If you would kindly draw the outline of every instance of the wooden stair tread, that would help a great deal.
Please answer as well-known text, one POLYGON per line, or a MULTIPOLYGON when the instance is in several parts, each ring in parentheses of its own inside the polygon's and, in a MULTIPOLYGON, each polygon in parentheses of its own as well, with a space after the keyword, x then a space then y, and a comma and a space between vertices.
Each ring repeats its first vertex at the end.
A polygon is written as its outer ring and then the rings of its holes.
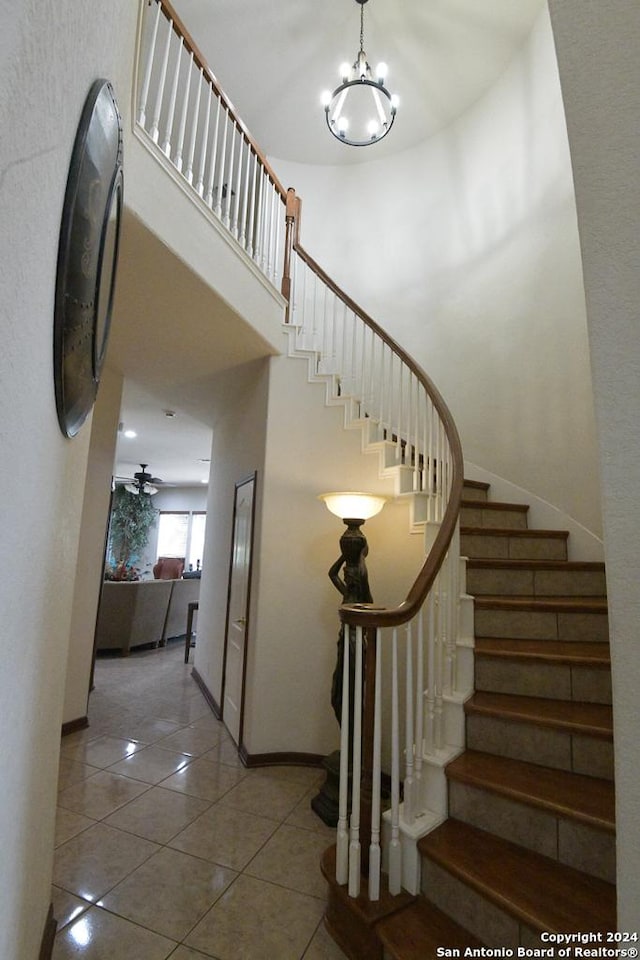
POLYGON ((565 540, 569 537, 569 531, 532 529, 524 528, 513 528, 466 526, 461 526, 459 534, 472 536, 476 535, 485 536, 519 537, 524 538, 538 539, 551 538, 565 540))
POLYGON ((490 490, 490 483, 482 481, 464 479, 464 486, 481 490, 486 491, 490 490))
POLYGON ((468 947, 481 948, 483 943, 423 897, 420 897, 416 902, 406 909, 382 921, 377 925, 376 930, 386 950, 393 960, 425 960, 436 956, 437 947, 464 949, 468 947))
POLYGON ((468 750, 446 766, 446 774, 449 779, 486 790, 547 811, 571 819, 611 832, 615 831, 615 794, 612 782, 567 771, 545 767, 510 758, 468 750))
POLYGON ((612 708, 608 705, 594 703, 576 702, 478 691, 465 704, 465 713, 470 714, 490 716, 500 719, 551 727, 567 732, 610 740, 613 736, 612 708))
POLYGON ((501 908, 538 932, 608 931, 616 929, 615 890, 614 886, 456 820, 449 819, 421 840, 418 845, 422 855, 428 857, 501 908))
POLYGON ((534 559, 468 558, 466 562, 467 568, 474 569, 483 569, 544 570, 577 571, 604 572, 605 564, 601 562, 589 561, 578 561, 534 559))
POLYGON ((606 598, 588 596, 584 597, 576 596, 563 597, 559 596, 544 597, 530 596, 481 595, 474 597, 474 605, 476 609, 485 609, 509 611, 552 612, 560 613, 567 612, 608 613, 608 604, 606 598))
POLYGON ((610 667, 610 651, 608 643, 600 642, 537 640, 526 640, 503 638, 475 638, 475 656, 480 656, 521 661, 530 660, 586 666, 610 667))
POLYGON ((518 512, 527 513, 530 509, 528 504, 496 501, 475 500, 471 498, 463 497, 461 501, 461 507, 486 510, 493 510, 497 512, 518 512))

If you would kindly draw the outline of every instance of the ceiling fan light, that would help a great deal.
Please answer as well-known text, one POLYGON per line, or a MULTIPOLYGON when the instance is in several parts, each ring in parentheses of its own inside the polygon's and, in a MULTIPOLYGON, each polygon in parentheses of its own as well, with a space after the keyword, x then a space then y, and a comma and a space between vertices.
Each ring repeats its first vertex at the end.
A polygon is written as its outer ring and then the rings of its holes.
POLYGON ((138 495, 139 491, 137 485, 136 485, 132 483, 125 483, 124 486, 125 490, 135 495, 138 495))

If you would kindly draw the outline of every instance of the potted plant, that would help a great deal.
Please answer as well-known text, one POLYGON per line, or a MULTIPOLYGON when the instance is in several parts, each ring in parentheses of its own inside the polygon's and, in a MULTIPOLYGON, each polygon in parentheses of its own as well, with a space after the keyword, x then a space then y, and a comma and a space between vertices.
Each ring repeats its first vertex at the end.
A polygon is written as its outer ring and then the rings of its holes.
POLYGON ((110 561, 105 570, 105 579, 116 580, 139 580, 139 572, 133 565, 134 560, 140 555, 147 543, 150 529, 155 525, 158 512, 153 506, 151 496, 143 492, 132 494, 122 486, 117 485, 113 495, 110 519, 108 556, 110 561))

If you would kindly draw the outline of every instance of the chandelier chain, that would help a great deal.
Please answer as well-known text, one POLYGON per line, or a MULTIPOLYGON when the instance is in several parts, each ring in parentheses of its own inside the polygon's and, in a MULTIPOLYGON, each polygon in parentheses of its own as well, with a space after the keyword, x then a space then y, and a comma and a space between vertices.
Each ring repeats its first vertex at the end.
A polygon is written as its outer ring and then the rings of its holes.
POLYGON ((361 3, 360 8, 361 12, 360 37, 360 52, 363 53, 364 51, 364 3, 361 3))

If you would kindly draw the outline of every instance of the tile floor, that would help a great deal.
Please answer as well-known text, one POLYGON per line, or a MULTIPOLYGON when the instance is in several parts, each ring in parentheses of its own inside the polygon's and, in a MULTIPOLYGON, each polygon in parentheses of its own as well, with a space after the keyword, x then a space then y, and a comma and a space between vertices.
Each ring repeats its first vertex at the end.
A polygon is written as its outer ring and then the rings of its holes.
POLYGON ((62 738, 53 897, 58 927, 53 960, 207 960, 344 960, 344 956, 324 930, 325 888, 319 869, 319 857, 334 835, 313 813, 308 805, 322 777, 317 770, 299 767, 244 768, 223 725, 214 718, 183 660, 181 643, 163 649, 135 652, 128 658, 98 659, 95 688, 90 701, 90 728, 62 738))

